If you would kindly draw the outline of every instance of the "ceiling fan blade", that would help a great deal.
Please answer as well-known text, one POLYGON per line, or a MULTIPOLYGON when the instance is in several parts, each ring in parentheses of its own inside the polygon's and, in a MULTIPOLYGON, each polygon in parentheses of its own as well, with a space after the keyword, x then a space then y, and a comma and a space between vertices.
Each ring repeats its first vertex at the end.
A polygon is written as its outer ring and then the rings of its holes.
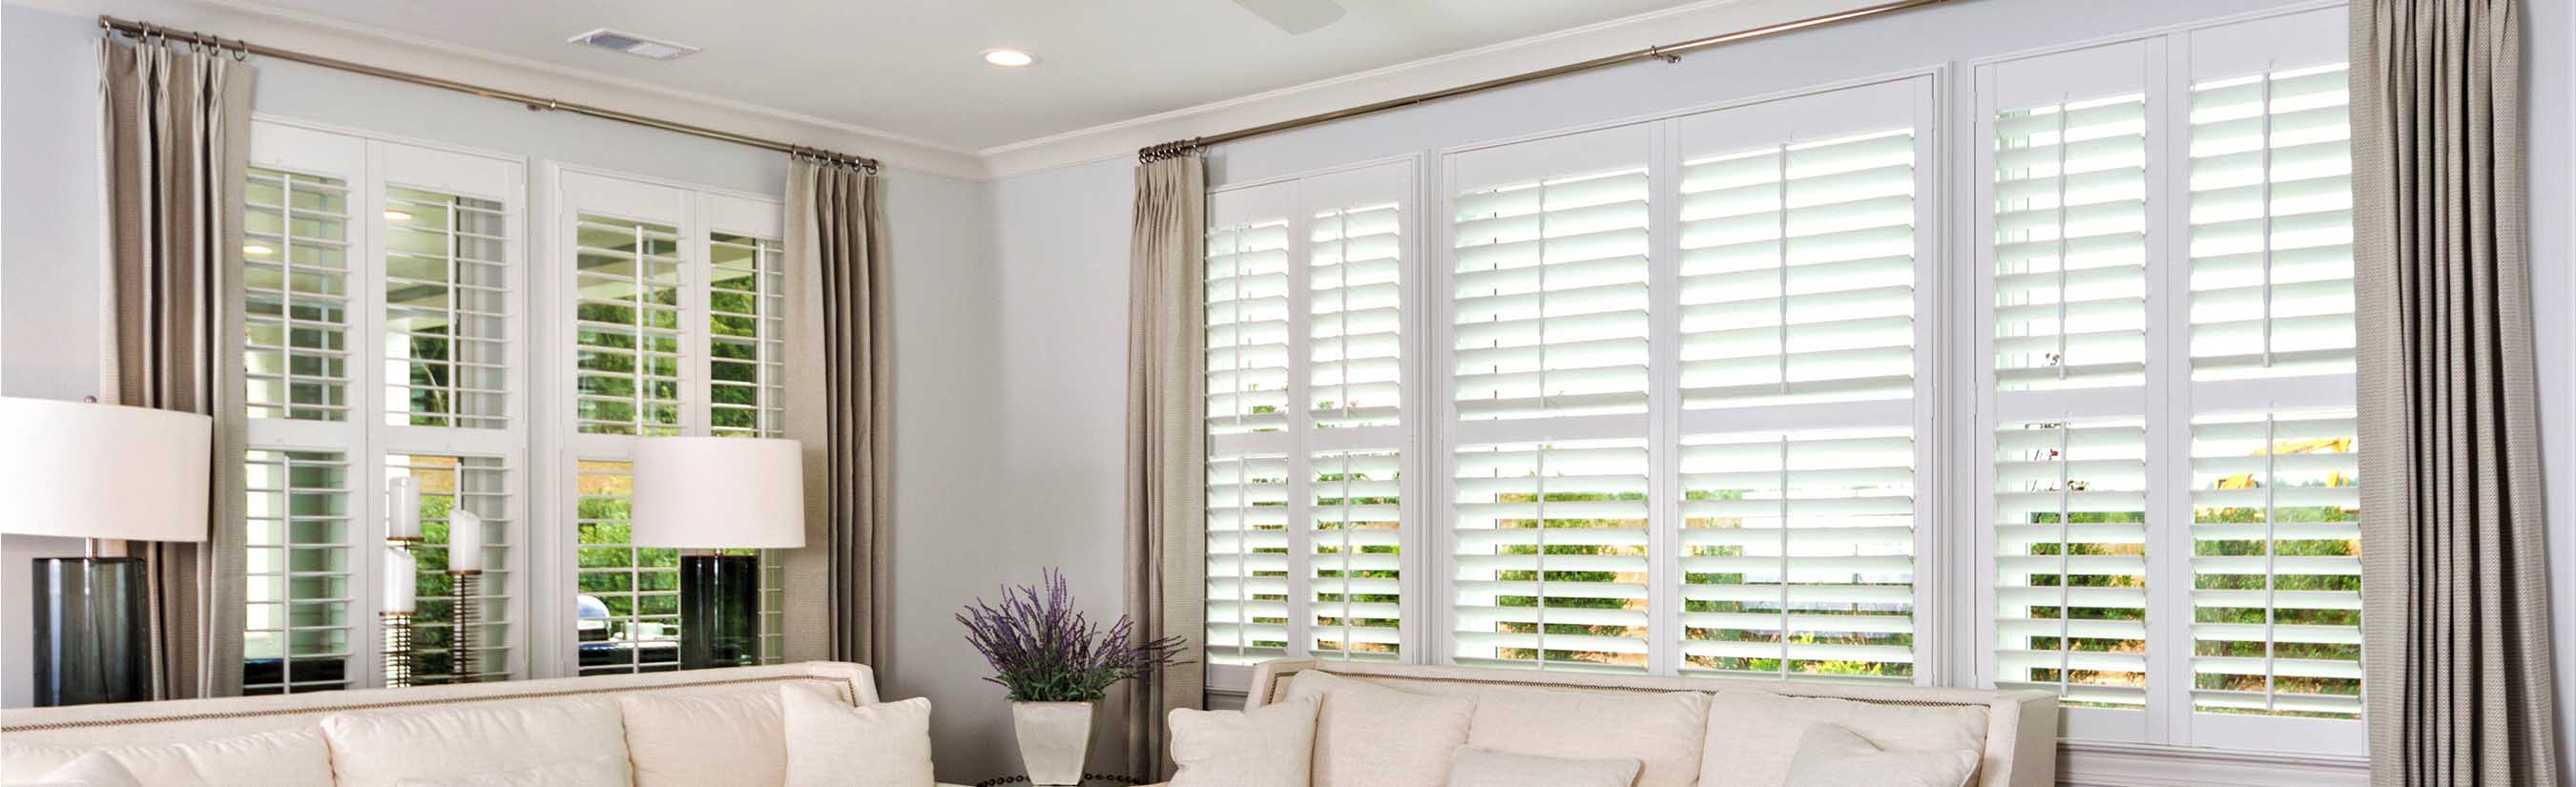
POLYGON ((1304 34, 1321 28, 1341 18, 1346 10, 1334 0, 1233 0, 1238 4, 1254 13, 1285 32, 1294 35, 1304 34))

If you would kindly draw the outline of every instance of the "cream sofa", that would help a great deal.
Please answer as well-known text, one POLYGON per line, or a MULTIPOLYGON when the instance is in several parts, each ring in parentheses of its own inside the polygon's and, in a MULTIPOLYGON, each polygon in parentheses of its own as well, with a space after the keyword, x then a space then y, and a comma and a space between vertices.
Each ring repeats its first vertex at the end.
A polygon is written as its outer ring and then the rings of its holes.
MULTIPOLYGON (((1973 783, 1979 787, 2052 787, 2056 775, 2057 697, 2044 691, 2013 691, 1460 668, 1313 660, 1280 660, 1258 666, 1245 705, 1253 708, 1289 699, 1298 674, 1314 671, 1408 693, 1467 699, 1476 703, 1468 738, 1475 746, 1574 757, 1627 747, 1611 754, 1648 760, 1639 784, 1689 784, 1698 787, 1779 787, 1775 768, 1784 767, 1800 734, 1812 723, 1836 723, 1869 738, 1958 741, 1981 752, 1973 783), (1633 716, 1606 725, 1600 701, 1621 699, 1700 711, 1664 714, 1660 722, 1633 716), (1658 780, 1655 759, 1677 762, 1658 780), (1696 722, 1699 729, 1656 730, 1696 722), (1702 697, 1674 696, 1687 691, 1702 697)), ((1319 755, 1327 759, 1364 757, 1368 752, 1334 751, 1319 742, 1319 755)), ((1318 761, 1319 775, 1334 764, 1318 761)))
MULTIPOLYGON (((250 697, 8 710, 0 713, 0 784, 32 782, 72 752, 109 747, 147 760, 158 745, 257 740, 257 745, 227 744, 216 755, 188 754, 204 771, 223 769, 222 784, 307 785, 320 773, 339 785, 382 783, 405 767, 441 768, 440 751, 461 745, 457 733, 520 732, 503 745, 476 747, 465 754, 474 769, 499 770, 584 757, 630 756, 640 773, 648 756, 629 751, 621 697, 718 699, 757 694, 775 696, 783 684, 806 684, 858 706, 880 701, 871 669, 863 665, 836 661, 678 672, 250 697), (371 740, 352 740, 339 724, 326 736, 324 720, 342 714, 400 717, 411 724, 379 724, 371 740), (452 711, 498 711, 499 723, 456 725, 452 711), (419 740, 402 739, 403 730, 420 730, 419 740), (243 773, 245 762, 258 762, 259 771, 243 773)), ((682 754, 704 765, 755 764, 766 742, 742 736, 784 736, 775 716, 737 719, 679 745, 654 745, 657 752, 682 754)))

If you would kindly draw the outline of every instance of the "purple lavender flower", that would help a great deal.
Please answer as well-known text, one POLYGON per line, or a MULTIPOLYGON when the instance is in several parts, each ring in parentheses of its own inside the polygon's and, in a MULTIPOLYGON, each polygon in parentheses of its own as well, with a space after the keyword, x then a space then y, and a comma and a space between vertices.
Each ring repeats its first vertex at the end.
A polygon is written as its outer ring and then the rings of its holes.
POLYGON ((1177 659, 1183 641, 1178 636, 1133 643, 1133 620, 1123 615, 1105 633, 1075 609, 1066 583, 1059 570, 1044 571, 1045 598, 1033 586, 1003 587, 999 606, 986 604, 980 597, 955 617, 968 629, 967 640, 983 655, 997 675, 984 679, 1007 688, 1013 702, 1089 702, 1101 699, 1114 684, 1146 675, 1156 668, 1188 663, 1177 659))

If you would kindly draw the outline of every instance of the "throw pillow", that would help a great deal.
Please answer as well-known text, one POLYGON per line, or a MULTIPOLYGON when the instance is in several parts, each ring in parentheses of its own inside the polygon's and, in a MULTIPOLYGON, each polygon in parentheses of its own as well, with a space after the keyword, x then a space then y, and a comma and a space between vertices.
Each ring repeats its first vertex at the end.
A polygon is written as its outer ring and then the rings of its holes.
POLYGON ((1789 767, 1806 729, 1813 725, 1830 723, 1889 749, 1916 750, 1983 750, 1989 710, 1985 705, 1894 705, 1833 698, 1788 696, 1766 691, 1729 688, 1715 693, 1709 709, 1700 784, 1736 787, 1784 787, 1789 767))
POLYGON ((1638 778, 1643 763, 1634 759, 1575 759, 1507 753, 1466 746, 1456 750, 1449 787, 1630 787, 1638 778))
POLYGON ((104 753, 142 783, 153 785, 181 785, 212 784, 249 787, 334 787, 334 778, 330 752, 321 733, 309 728, 182 743, 100 747, 73 747, 0 740, 0 780, 22 782, 38 779, 92 752, 104 753))
POLYGON ((78 785, 82 787, 144 787, 136 776, 110 755, 102 751, 94 751, 83 755, 45 775, 38 783, 45 785, 78 785))
POLYGON ((1975 771, 1981 754, 1975 750, 1887 750, 1838 725, 1820 724, 1808 727, 1791 762, 1785 787, 1847 787, 1851 785, 1871 785, 1875 787, 1963 787, 1975 771))
POLYGON ((813 686, 790 684, 780 687, 786 746, 785 787, 934 787, 929 730, 931 703, 925 698, 854 707, 813 686))
POLYGON ((1451 756, 1456 748, 1465 744, 1477 701, 1465 698, 1413 693, 1311 669, 1299 672, 1292 678, 1286 699, 1320 698, 1315 734, 1312 787, 1447 787, 1451 756))
POLYGON ((396 782, 394 787, 629 787, 627 764, 621 755, 604 755, 584 760, 549 764, 527 768, 467 775, 424 778, 406 778, 396 782))
POLYGON ((756 692, 716 695, 630 695, 620 698, 627 748, 632 762, 634 787, 694 787, 713 784, 780 785, 785 779, 786 743, 781 694, 764 687, 756 692), (709 751, 726 752, 726 757, 707 757, 709 751))
POLYGON ((1169 715, 1172 757, 1179 769, 1168 787, 1308 787, 1318 702, 1311 697, 1242 711, 1205 711, 1175 708, 1169 715))
POLYGON ((1635 787, 1693 787, 1701 780, 1702 750, 1708 724, 1709 695, 1699 692, 1628 693, 1505 687, 1491 687, 1478 693, 1467 744, 1492 751, 1560 758, 1620 758, 1637 760, 1642 767, 1635 787))

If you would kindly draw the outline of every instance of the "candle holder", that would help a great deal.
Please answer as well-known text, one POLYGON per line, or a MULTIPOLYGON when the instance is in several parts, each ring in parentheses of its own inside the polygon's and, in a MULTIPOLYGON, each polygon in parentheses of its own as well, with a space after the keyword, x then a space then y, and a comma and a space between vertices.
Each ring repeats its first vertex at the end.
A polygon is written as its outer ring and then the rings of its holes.
POLYGON ((412 622, 413 612, 384 612, 379 614, 383 634, 384 683, 387 688, 411 687, 415 662, 413 650, 412 622))
POLYGON ((455 596, 451 605, 449 649, 450 653, 450 683, 470 683, 479 681, 479 651, 476 646, 476 633, 479 629, 479 585, 480 569, 448 570, 455 596))

